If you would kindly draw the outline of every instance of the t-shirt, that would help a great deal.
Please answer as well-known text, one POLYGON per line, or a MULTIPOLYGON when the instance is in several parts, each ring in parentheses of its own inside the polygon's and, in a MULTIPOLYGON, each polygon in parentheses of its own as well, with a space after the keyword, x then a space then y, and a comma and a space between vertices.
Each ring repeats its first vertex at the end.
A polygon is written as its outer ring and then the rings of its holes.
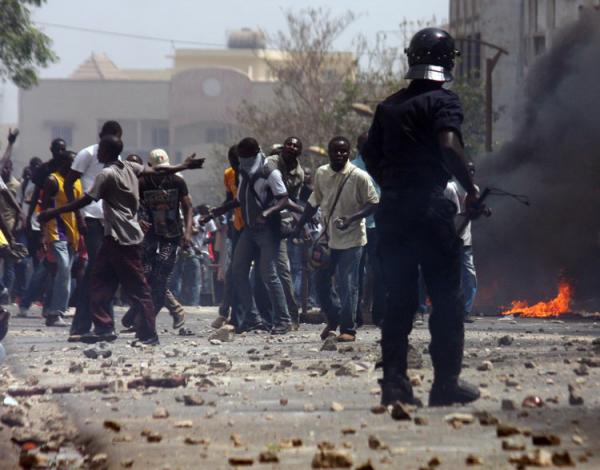
MULTIPOLYGON (((235 171, 233 167, 228 167, 224 172, 224 184, 227 192, 233 200, 237 196, 238 190, 235 171)), ((242 230, 244 223, 242 215, 241 208, 238 207, 234 209, 233 218, 233 226, 238 232, 242 230)))
POLYGON ((287 190, 279 170, 275 170, 269 171, 261 168, 257 171, 268 173, 268 176, 264 177, 260 176, 252 178, 254 181, 254 193, 250 188, 248 176, 241 172, 240 175, 240 183, 238 191, 238 198, 242 211, 243 218, 245 223, 250 226, 254 226, 258 215, 266 208, 276 203, 271 197, 276 198, 287 196, 287 190))
MULTIPOLYGON (((457 206, 457 214, 464 217, 466 213, 466 207, 465 203, 466 197, 466 192, 458 182, 452 179, 448 184, 443 194, 457 206)), ((463 246, 472 246, 472 239, 471 222, 469 222, 466 227, 461 236, 463 242, 463 246)))
MULTIPOLYGON (((84 192, 89 193, 94 183, 96 176, 104 170, 104 165, 98 161, 97 156, 98 148, 98 144, 94 144, 80 151, 75 158, 71 166, 71 169, 81 174, 81 179, 84 192)), ((82 216, 98 219, 103 219, 102 205, 100 201, 95 201, 81 210, 82 216)))
POLYGON ((323 216, 323 221, 328 223, 327 232, 329 239, 329 247, 333 249, 346 249, 367 245, 365 219, 353 222, 346 230, 340 230, 334 225, 334 220, 342 216, 350 216, 364 208, 367 203, 376 204, 380 201, 371 178, 368 174, 348 161, 344 168, 338 172, 333 171, 329 164, 319 167, 315 174, 313 192, 308 201, 313 207, 320 206, 323 216), (350 175, 341 192, 337 203, 332 214, 331 210, 340 186, 350 173, 350 175))
POLYGON ((140 199, 143 203, 149 223, 152 224, 152 229, 155 235, 168 238, 173 238, 180 237, 183 233, 182 222, 182 218, 180 214, 180 204, 182 199, 189 194, 185 180, 181 176, 175 175, 143 175, 139 180, 140 199))
MULTIPOLYGON (((366 166, 363 158, 360 152, 352 162, 356 167, 366 171, 366 166)), ((372 229, 376 227, 374 214, 373 214, 366 218, 366 225, 367 229, 372 229)), ((376 190, 379 196, 381 194, 380 187, 373 181, 376 190)))
MULTIPOLYGON (((12 229, 15 225, 18 216, 19 216, 18 212, 7 200, 4 196, 0 196, 0 213, 5 223, 8 227, 12 229)), ((20 183, 15 178, 11 176, 8 183, 4 182, 1 177, 3 188, 11 192, 16 200, 20 189, 20 183)))
POLYGON ((265 160, 269 168, 279 170, 288 193, 288 195, 294 202, 298 201, 301 189, 304 182, 304 171, 298 162, 294 169, 289 170, 283 158, 279 155, 272 155, 265 160))
POLYGON ((96 201, 102 200, 102 206, 104 217, 104 235, 114 237, 121 245, 137 245, 143 241, 144 235, 139 224, 137 214, 139 206, 139 186, 138 177, 143 171, 143 166, 137 163, 116 161, 105 167, 96 177, 92 188, 85 192, 96 201))
POLYGON ((461 125, 463 121, 463 112, 458 95, 427 80, 414 80, 408 88, 399 91, 378 105, 369 133, 367 141, 363 147, 362 152, 368 171, 380 185, 384 192, 389 189, 414 190, 422 192, 435 191, 442 192, 451 176, 444 168, 442 162, 442 154, 438 141, 438 133, 443 130, 451 130, 461 136, 461 125))
POLYGON ((193 219, 193 224, 195 231, 192 237, 192 242, 194 249, 198 252, 205 250, 208 240, 208 235, 217 231, 217 227, 214 220, 209 220, 206 224, 202 225, 200 223, 201 215, 196 215, 193 219))

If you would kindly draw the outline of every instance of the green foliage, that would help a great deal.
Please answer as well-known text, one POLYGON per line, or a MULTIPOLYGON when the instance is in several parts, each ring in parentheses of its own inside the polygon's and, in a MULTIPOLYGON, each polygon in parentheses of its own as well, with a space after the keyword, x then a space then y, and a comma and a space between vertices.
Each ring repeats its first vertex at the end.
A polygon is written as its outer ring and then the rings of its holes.
POLYGON ((44 67, 57 60, 57 56, 51 50, 51 39, 35 27, 32 22, 30 7, 40 7, 46 0, 0 0, 0 78, 10 80, 22 88, 29 88, 37 83, 37 68, 44 67))
POLYGON ((472 159, 483 153, 485 146, 485 94, 483 85, 480 80, 470 79, 458 79, 450 85, 452 90, 459 95, 463 109, 465 118, 463 126, 463 136, 465 143, 465 151, 472 159))

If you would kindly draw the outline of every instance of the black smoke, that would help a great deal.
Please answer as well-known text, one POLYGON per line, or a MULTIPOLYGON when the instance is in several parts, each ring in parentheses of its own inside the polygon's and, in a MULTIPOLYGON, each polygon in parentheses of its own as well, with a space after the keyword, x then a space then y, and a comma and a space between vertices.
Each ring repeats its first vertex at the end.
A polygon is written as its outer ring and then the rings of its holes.
POLYGON ((525 208, 508 199, 489 199, 494 215, 490 220, 478 222, 475 228, 475 245, 479 269, 481 290, 480 305, 508 305, 513 298, 534 301, 554 296, 561 275, 573 283, 579 308, 600 308, 600 288, 600 11, 586 10, 577 22, 563 31, 555 40, 552 48, 537 60, 527 77, 525 98, 519 118, 520 125, 513 141, 480 163, 481 182, 529 195, 532 203, 531 207, 525 208))

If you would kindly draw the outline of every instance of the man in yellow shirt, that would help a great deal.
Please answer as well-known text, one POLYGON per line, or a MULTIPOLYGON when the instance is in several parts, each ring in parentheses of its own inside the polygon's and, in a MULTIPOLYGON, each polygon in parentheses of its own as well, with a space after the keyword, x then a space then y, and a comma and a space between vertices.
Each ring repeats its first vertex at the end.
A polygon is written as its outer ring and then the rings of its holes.
MULTIPOLYGON (((76 213, 70 212, 56 215, 43 224, 44 241, 47 245, 56 262, 56 272, 54 278, 52 292, 52 299, 50 305, 46 307, 47 314, 46 321, 46 326, 68 326, 63 318, 67 309, 70 295, 71 275, 71 269, 75 254, 78 248, 80 235, 78 228, 76 213)), ((42 210, 62 207, 68 203, 68 198, 65 191, 64 181, 75 156, 74 152, 62 151, 57 158, 57 170, 51 174, 46 181, 43 192, 43 198, 41 206, 42 210)), ((82 194, 81 182, 79 180, 73 185, 74 197, 79 198, 82 194)))

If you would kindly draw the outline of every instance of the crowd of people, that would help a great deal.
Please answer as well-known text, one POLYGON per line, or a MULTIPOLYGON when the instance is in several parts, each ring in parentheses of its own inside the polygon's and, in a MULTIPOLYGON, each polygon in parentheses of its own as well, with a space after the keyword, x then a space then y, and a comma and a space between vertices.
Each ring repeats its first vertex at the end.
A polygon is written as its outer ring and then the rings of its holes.
POLYGON ((480 396, 475 388, 458 380, 462 361, 465 319, 469 317, 477 288, 470 227, 458 234, 454 224, 457 212, 474 219, 483 210, 473 178, 474 167, 468 165, 463 150, 461 128, 463 117, 459 97, 441 86, 450 79, 456 53, 453 39, 444 31, 429 27, 415 35, 408 50, 410 85, 378 105, 369 133, 358 136, 354 145, 346 136, 332 136, 325 153, 329 161, 315 170, 302 166, 303 142, 292 135, 265 153, 256 139, 248 136, 230 147, 224 178, 225 201, 219 207, 194 206, 185 179, 185 170, 201 169, 204 159, 192 155, 179 165, 171 165, 167 151, 155 148, 147 155, 123 155, 122 128, 116 120, 103 123, 98 142, 76 153, 68 149, 62 138, 51 141, 49 161, 32 158, 19 183, 12 175, 11 152, 19 131, 9 131, 7 148, 0 162, 0 254, 3 260, 0 300, 17 302, 19 315, 26 316, 33 301, 41 302, 47 327, 66 326, 65 315, 70 305, 75 308, 68 341, 89 343, 117 340, 114 304, 119 301, 130 308, 120 321, 125 331, 136 335, 133 345, 159 345, 155 317, 166 306, 180 335, 194 334, 185 328, 184 306, 214 301, 219 290, 219 314, 212 326, 232 325, 237 333, 259 331, 283 336, 300 326, 300 303, 318 305, 327 320, 320 338, 352 343, 365 319, 359 305, 370 305, 369 319, 382 327, 382 404, 400 401, 418 404, 406 375, 408 339, 416 312, 430 309, 431 352, 435 376, 429 404, 467 403, 480 396))

